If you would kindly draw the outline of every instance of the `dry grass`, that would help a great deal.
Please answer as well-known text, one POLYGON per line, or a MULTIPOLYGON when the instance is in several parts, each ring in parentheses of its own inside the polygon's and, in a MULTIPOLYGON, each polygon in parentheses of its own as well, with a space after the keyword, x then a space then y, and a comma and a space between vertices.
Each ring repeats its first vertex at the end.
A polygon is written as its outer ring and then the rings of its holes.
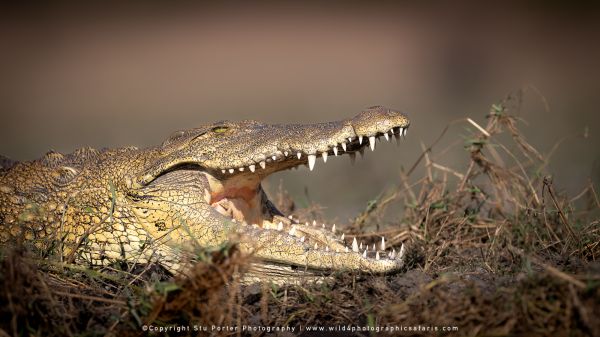
MULTIPOLYGON (((510 96, 491 108, 485 127, 469 119, 457 121, 450 127, 462 126, 471 128, 466 139, 467 169, 461 170, 443 165, 443 155, 449 149, 438 149, 442 140, 450 145, 445 129, 437 141, 424 149, 423 156, 408 170, 402 172, 396 188, 383 193, 346 229, 368 241, 385 234, 396 247, 403 241, 409 248, 405 273, 385 276, 358 274, 338 275, 330 281, 300 286, 240 285, 238 278, 249 262, 233 246, 207 253, 188 275, 170 279, 160 268, 144 266, 125 272, 117 268, 94 270, 38 259, 24 248, 4 252, 0 272, 0 336, 146 335, 141 327, 146 324, 157 326, 209 326, 209 332, 200 334, 229 335, 270 334, 240 332, 210 332, 210 325, 233 326, 251 325, 296 327, 295 332, 275 335, 297 335, 299 326, 422 326, 459 327, 455 332, 397 332, 389 335, 531 336, 600 336, 600 265, 597 260, 600 255, 599 197, 592 183, 577 196, 570 198, 559 191, 545 171, 549 162, 526 141, 517 128, 518 120, 510 114, 518 108, 519 99, 510 96), (390 216, 400 208, 405 209, 401 219, 390 216)), ((156 335, 197 335, 196 331, 170 332, 156 335)), ((285 197, 277 197, 284 209, 294 207, 285 197)), ((354 332, 341 335, 367 336, 371 332, 354 332)), ((296 215, 313 210, 297 210, 296 215)))

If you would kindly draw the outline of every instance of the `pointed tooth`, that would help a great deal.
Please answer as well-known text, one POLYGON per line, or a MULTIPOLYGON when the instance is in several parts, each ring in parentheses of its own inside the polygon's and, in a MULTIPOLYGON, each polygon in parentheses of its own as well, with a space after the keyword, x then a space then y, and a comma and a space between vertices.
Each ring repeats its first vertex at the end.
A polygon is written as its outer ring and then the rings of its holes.
POLYGON ((316 226, 316 220, 313 220, 312 225, 315 226, 316 226))
POLYGON ((400 260, 402 259, 405 252, 405 249, 404 244, 402 244, 400 250, 398 254, 397 259, 400 260))
POLYGON ((222 171, 221 169, 222 173, 226 173, 226 170, 222 169, 222 171))
POLYGON ((293 235, 291 236, 295 235, 296 231, 295 225, 294 224, 289 232, 289 235, 293 235))
POLYGON ((352 137, 348 137, 349 144, 350 143, 352 142, 352 137))
POLYGON ((405 137, 407 132, 407 129, 409 128, 403 128, 402 136, 405 137))
POLYGON ((325 164, 327 161, 328 156, 328 152, 322 152, 322 157, 325 164))
POLYGON ((287 151, 285 151, 283 152, 285 157, 287 157, 289 154, 289 152, 287 151))
POLYGON ((300 242, 303 242, 301 243, 305 242, 305 238, 303 235, 300 240, 300 242))
POLYGON ((370 136, 369 139, 370 147, 373 152, 375 148, 375 140, 376 142, 375 136, 370 136))
POLYGON ((228 170, 230 174, 233 174, 234 173, 234 169, 232 168, 231 168, 228 170))
POLYGON ((245 168, 244 167, 240 167, 239 170, 240 171, 244 171, 245 168))
POLYGON ((375 252, 376 248, 376 246, 374 243, 373 245, 373 249, 375 252))
POLYGON ((266 165, 266 162, 264 161, 262 161, 258 164, 262 167, 261 168, 265 169, 266 165))
POLYGON ((289 214, 288 219, 293 220, 293 216, 291 214, 290 216, 289 214))
POLYGON ((302 155, 301 152, 297 152, 297 158, 300 159, 302 155))
POLYGON ((334 223, 331 230, 333 234, 334 232, 335 234, 336 229, 336 225, 334 223))
POLYGON ((390 138, 387 132, 386 133, 385 131, 384 136, 387 142, 388 141, 390 140, 390 138))
POLYGON ((359 252, 359 249, 358 244, 356 238, 354 238, 352 244, 352 248, 353 252, 359 252))
POLYGON ((386 248, 385 239, 386 238, 382 237, 381 245, 380 249, 381 248, 380 250, 385 251, 386 248))
POLYGON ((363 247, 363 242, 361 242, 359 248, 360 249, 364 248, 363 247))
POLYGON ((342 233, 341 237, 341 241, 343 241, 345 238, 345 233, 342 233))
POLYGON ((362 255, 363 258, 367 258, 367 250, 365 249, 362 255))
POLYGON ((358 137, 359 141, 359 145, 362 145, 363 137, 362 135, 358 137))
POLYGON ((319 244, 315 243, 314 248, 316 251, 318 249, 318 245, 319 244))
POLYGON ((325 251, 328 252, 329 252, 329 246, 326 246, 325 251))
POLYGON ((305 226, 308 226, 310 224, 307 222, 305 222, 305 226))
POLYGON ((282 231, 284 226, 282 222, 280 221, 278 224, 277 230, 280 231, 282 231))
POLYGON ((380 255, 378 250, 376 253, 376 257, 375 258, 376 260, 380 260, 380 255))
POLYGON ((346 245, 345 250, 345 252, 348 253, 349 251, 349 249, 346 245))
POLYGON ((341 145, 343 150, 346 151, 347 151, 347 147, 345 142, 342 142, 341 145))
POLYGON ((334 156, 338 156, 338 149, 337 145, 333 147, 333 150, 334 156))
POLYGON ((354 165, 356 161, 356 154, 355 152, 351 152, 350 154, 349 152, 349 157, 352 165, 354 165))
POLYGON ((316 160, 316 155, 314 154, 309 154, 308 157, 309 169, 311 172, 314 168, 316 160))
POLYGON ((325 228, 325 224, 323 222, 322 227, 324 230, 325 228))
POLYGON ((253 164, 248 166, 250 167, 249 168, 251 172, 255 172, 255 165, 253 164))
POLYGON ((396 252, 394 248, 389 256, 389 259, 393 260, 393 258, 394 260, 396 256, 396 252))
POLYGON ((273 161, 276 161, 277 159, 278 158, 274 155, 271 157, 273 161))
POLYGON ((398 134, 400 135, 398 136, 403 136, 404 132, 404 128, 400 127, 399 130, 398 134))

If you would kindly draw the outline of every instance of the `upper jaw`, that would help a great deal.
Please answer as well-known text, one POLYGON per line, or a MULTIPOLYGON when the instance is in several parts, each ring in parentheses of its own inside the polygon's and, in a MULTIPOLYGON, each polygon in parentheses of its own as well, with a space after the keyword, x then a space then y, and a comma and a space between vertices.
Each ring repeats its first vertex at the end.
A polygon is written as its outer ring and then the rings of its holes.
POLYGON ((398 141, 401 136, 405 136, 410 123, 407 117, 398 112, 381 107, 372 107, 351 119, 335 122, 306 125, 274 125, 264 129, 265 133, 271 132, 274 139, 270 141, 266 140, 267 144, 260 144, 260 149, 246 149, 245 153, 254 151, 253 155, 242 154, 243 159, 237 159, 234 155, 216 169, 216 174, 226 179, 233 175, 244 174, 257 174, 263 177, 275 172, 301 165, 307 165, 311 171, 314 167, 317 157, 321 157, 325 163, 330 156, 336 156, 346 153, 353 156, 356 151, 361 151, 368 146, 374 151, 376 140, 382 137, 389 141, 393 137, 398 141))

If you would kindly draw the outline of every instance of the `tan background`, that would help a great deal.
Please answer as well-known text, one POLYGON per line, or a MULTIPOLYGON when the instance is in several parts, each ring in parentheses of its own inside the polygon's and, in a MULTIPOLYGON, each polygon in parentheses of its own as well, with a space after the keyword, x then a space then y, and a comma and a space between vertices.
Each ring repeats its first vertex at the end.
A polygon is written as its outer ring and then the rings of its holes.
MULTIPOLYGON (((396 185, 399 166, 411 166, 418 156, 421 142, 431 143, 451 120, 468 116, 483 124, 490 104, 524 85, 532 85, 544 95, 551 111, 545 111, 542 99, 530 89, 520 116, 527 121, 526 137, 545 154, 563 135, 570 136, 557 151, 551 168, 559 185, 573 192, 585 185, 600 157, 598 128, 600 38, 598 9, 590 5, 576 7, 540 2, 536 5, 496 6, 387 5, 371 6, 349 5, 287 5, 167 6, 163 4, 74 8, 65 4, 59 6, 3 9, 0 24, 0 153, 18 160, 34 159, 50 149, 67 152, 84 145, 100 148, 130 145, 147 146, 161 142, 171 131, 224 119, 254 119, 275 123, 326 121, 350 117, 369 105, 381 104, 408 112, 413 123, 406 141, 399 148, 386 143, 352 167, 346 158, 317 163, 315 174, 304 170, 280 173, 268 179, 271 189, 281 180, 297 201, 304 203, 306 188, 312 200, 327 206, 327 215, 344 219, 353 216, 384 188, 396 185)), ((464 170, 461 147, 440 159, 446 165, 464 170)), ((442 144, 449 144, 467 134, 464 123, 453 126, 442 144)))

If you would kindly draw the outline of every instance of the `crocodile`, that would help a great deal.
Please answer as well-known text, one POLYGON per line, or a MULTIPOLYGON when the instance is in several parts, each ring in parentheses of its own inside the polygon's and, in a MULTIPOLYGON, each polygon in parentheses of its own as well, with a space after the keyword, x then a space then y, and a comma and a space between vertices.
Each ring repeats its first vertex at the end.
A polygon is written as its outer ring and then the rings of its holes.
POLYGON ((375 149, 376 140, 383 136, 387 140, 404 137, 411 121, 404 114, 379 105, 364 110, 355 117, 339 121, 313 124, 266 124, 250 120, 235 122, 223 121, 173 133, 160 145, 142 149, 131 147, 97 150, 86 147, 65 155, 51 150, 40 159, 26 162, 14 162, 2 157, 0 164, 0 243, 25 242, 78 263, 100 266, 121 262, 156 263, 175 273, 192 263, 198 248, 209 249, 233 242, 244 253, 255 256, 261 276, 293 277, 299 273, 347 271, 364 271, 377 274, 393 273, 402 269, 404 258, 404 245, 397 251, 386 246, 385 237, 375 249, 361 249, 355 236, 352 240, 337 228, 309 222, 302 222, 279 211, 261 187, 262 180, 272 173, 304 165, 313 171, 318 157, 325 161, 333 156, 349 155, 352 159, 367 147, 375 149))

